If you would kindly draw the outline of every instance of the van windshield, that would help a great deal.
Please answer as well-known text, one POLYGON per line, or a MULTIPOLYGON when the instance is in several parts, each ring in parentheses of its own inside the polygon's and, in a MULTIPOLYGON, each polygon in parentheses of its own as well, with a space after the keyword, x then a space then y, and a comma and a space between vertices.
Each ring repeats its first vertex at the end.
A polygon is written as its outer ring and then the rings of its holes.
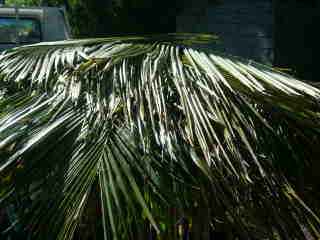
POLYGON ((0 17, 0 43, 4 43, 8 44, 13 43, 33 43, 40 42, 41 40, 41 34, 40 25, 39 21, 35 19, 25 18, 19 18, 19 19, 7 17, 0 17))

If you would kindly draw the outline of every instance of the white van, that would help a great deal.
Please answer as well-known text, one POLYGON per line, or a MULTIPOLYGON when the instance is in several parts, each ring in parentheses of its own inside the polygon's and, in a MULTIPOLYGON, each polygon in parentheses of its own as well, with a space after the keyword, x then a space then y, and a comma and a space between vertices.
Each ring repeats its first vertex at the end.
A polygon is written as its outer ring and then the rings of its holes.
POLYGON ((26 44, 29 44, 46 41, 54 41, 70 39, 70 29, 64 8, 48 7, 14 7, 0 6, 0 51, 10 48, 26 44))

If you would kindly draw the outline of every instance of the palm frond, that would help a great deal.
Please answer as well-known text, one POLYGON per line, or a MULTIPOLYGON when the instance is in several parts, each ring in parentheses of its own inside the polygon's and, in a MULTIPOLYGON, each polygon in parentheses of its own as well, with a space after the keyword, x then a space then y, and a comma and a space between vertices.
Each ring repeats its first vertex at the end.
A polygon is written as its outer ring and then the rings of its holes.
POLYGON ((27 207, 20 204, 19 212, 21 224, 29 226, 34 237, 52 236, 52 239, 71 239, 79 224, 90 195, 94 192, 99 192, 105 240, 110 235, 116 239, 127 238, 134 234, 131 228, 144 222, 144 215, 160 234, 159 222, 170 217, 167 213, 170 206, 178 205, 185 215, 195 203, 205 206, 212 222, 221 218, 244 235, 253 236, 258 233, 273 238, 275 233, 284 239, 304 239, 306 235, 319 236, 320 222, 315 213, 300 199, 286 176, 292 163, 302 166, 308 161, 304 153, 295 151, 296 146, 307 143, 303 139, 319 139, 319 109, 320 89, 254 62, 190 47, 191 43, 215 38, 188 34, 147 37, 122 37, 102 39, 75 40, 51 43, 44 43, 12 49, 0 55, 0 200, 3 205, 18 199, 22 201, 31 197, 33 202, 27 207))

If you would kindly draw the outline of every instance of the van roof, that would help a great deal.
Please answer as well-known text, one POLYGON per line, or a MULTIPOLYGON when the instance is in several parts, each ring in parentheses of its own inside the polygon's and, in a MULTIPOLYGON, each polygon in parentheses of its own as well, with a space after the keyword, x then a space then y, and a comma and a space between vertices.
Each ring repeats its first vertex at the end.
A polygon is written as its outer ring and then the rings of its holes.
POLYGON ((18 10, 19 14, 19 15, 26 16, 33 16, 42 17, 44 13, 44 11, 50 12, 59 10, 59 8, 57 7, 23 7, 5 6, 0 6, 0 16, 15 16, 18 10))

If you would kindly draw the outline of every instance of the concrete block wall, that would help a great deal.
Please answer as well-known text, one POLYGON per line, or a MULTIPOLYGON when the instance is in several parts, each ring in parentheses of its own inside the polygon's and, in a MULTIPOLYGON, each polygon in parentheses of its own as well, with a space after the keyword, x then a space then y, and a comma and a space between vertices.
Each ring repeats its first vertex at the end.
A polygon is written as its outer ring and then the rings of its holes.
POLYGON ((192 3, 186 6, 183 12, 177 18, 177 32, 184 32, 210 33, 218 35, 221 43, 217 45, 213 44, 211 47, 219 51, 222 51, 228 54, 240 56, 261 62, 271 64, 273 60, 273 27, 272 0, 220 0, 218 3, 206 0, 200 0, 196 1, 191 1, 192 3))

